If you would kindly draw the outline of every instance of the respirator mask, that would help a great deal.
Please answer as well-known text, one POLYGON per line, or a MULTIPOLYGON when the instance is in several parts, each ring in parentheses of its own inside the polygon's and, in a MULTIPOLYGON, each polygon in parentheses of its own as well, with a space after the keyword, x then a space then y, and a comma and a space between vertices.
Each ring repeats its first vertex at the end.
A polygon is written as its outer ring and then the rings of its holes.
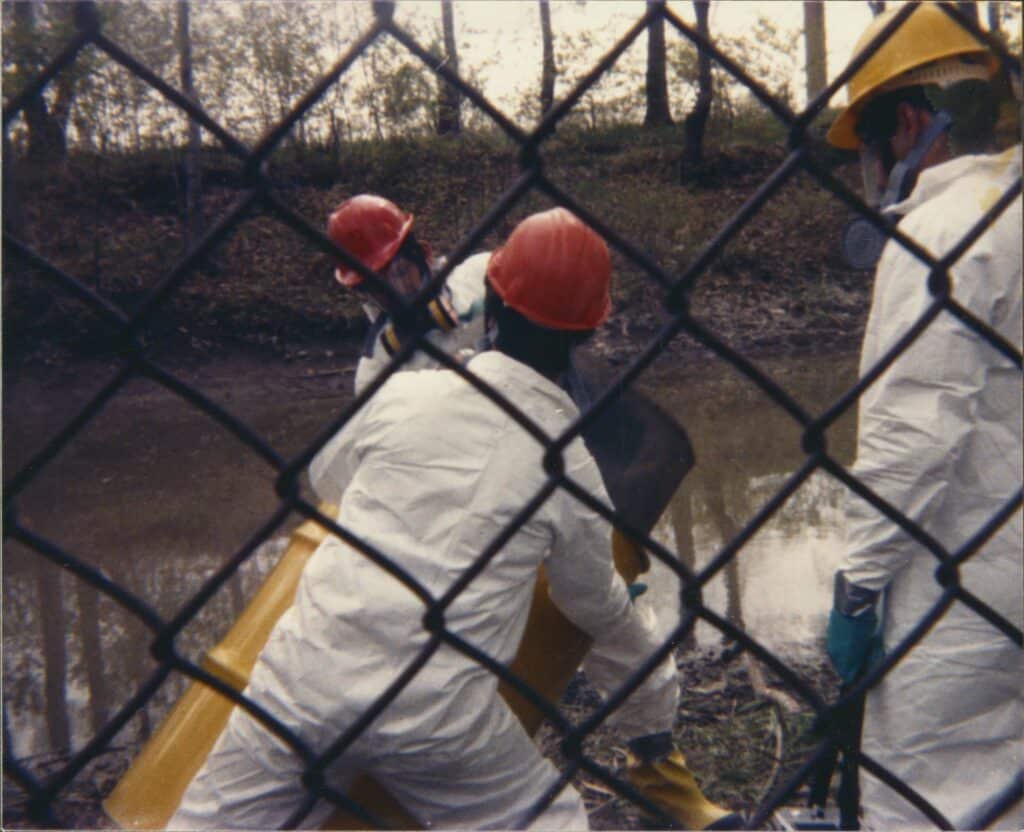
MULTIPOLYGON (((893 164, 887 159, 887 142, 862 141, 860 157, 865 202, 879 212, 907 198, 925 156, 936 140, 950 128, 953 120, 947 112, 939 111, 932 118, 927 128, 923 131, 909 154, 903 159, 893 164)), ((879 228, 866 217, 858 216, 848 221, 842 232, 841 245, 842 257, 849 267, 860 270, 870 270, 874 268, 889 237, 883 228, 879 228)), ((886 224, 893 225, 897 219, 886 215, 886 224)))

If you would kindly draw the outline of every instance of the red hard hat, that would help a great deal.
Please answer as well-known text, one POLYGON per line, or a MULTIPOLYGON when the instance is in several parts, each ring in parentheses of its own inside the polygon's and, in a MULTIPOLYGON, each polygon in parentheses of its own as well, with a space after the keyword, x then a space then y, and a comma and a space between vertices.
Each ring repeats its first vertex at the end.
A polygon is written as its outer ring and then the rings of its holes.
POLYGON ((604 321, 610 310, 609 286, 611 269, 608 249, 603 239, 567 209, 558 207, 527 217, 515 228, 504 246, 494 251, 488 262, 487 273, 491 286, 506 304, 537 325, 563 330, 591 330, 604 321))
MULTIPOLYGON (((327 225, 327 235, 335 243, 356 257, 370 270, 379 271, 392 260, 411 229, 414 217, 402 211, 392 202, 382 197, 369 194, 362 194, 351 198, 340 204, 329 217, 327 225)), ((343 286, 352 287, 359 285, 364 278, 359 273, 339 263, 334 276, 343 286)))

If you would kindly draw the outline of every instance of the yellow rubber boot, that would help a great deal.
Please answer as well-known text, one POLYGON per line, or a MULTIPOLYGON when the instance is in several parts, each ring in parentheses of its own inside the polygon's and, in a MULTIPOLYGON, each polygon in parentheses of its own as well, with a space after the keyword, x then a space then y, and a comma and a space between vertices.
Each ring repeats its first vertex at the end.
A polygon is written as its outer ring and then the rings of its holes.
POLYGON ((634 788, 676 821, 681 828, 689 830, 706 829, 742 829, 742 819, 739 815, 713 803, 704 796, 694 776, 687 766, 684 756, 677 748, 660 761, 651 763, 633 763, 627 771, 627 779, 634 788))

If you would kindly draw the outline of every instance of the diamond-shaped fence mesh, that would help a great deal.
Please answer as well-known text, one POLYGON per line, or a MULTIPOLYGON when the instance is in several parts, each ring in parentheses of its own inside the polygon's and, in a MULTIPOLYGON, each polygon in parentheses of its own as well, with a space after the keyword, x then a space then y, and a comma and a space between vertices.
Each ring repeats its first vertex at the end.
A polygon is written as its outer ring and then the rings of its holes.
MULTIPOLYGON (((906 19, 910 6, 892 20, 869 49, 800 112, 794 112, 668 6, 652 4, 583 79, 528 132, 516 124, 394 20, 388 4, 376 5, 374 19, 328 72, 273 129, 249 147, 185 95, 133 57, 131 46, 111 41, 93 4, 81 4, 65 48, 33 81, 10 97, 3 110, 5 131, 88 47, 102 52, 195 121, 243 166, 245 187, 236 200, 131 312, 121 308, 5 230, 4 259, 25 262, 47 278, 54 296, 77 298, 120 335, 122 368, 27 463, 8 474, 4 496, 4 539, 61 568, 63 591, 88 584, 102 599, 93 612, 101 627, 105 615, 127 618, 157 667, 80 749, 44 767, 15 755, 12 739, 19 729, 4 704, 4 775, 35 824, 67 825, 61 803, 72 786, 147 706, 160 700, 170 679, 181 673, 220 692, 266 725, 302 760, 309 800, 296 808, 290 823, 299 825, 318 797, 333 801, 372 825, 380 821, 333 787, 324 773, 442 645, 461 651, 540 706, 558 740, 564 768, 559 788, 580 773, 651 812, 661 825, 672 821, 588 751, 587 740, 661 659, 692 634, 699 621, 716 629, 772 673, 790 696, 816 716, 819 730, 804 759, 762 796, 748 820, 751 829, 771 824, 775 809, 801 795, 816 769, 838 751, 888 784, 942 828, 950 822, 912 788, 857 748, 837 717, 855 709, 953 606, 965 606, 1020 648, 1020 622, 1007 620, 961 580, 961 568, 1021 507, 1021 493, 1007 494, 1004 508, 985 521, 958 550, 951 551, 853 475, 827 447, 825 434, 940 315, 951 315, 990 344, 1019 378, 1022 353, 956 299, 949 273, 966 251, 1021 195, 1021 181, 1015 181, 941 259, 888 223, 813 156, 809 126, 859 67, 906 19), (241 221, 255 209, 275 218, 318 250, 378 279, 288 205, 266 173, 267 162, 289 134, 375 42, 391 38, 454 88, 518 146, 519 177, 475 221, 427 287, 413 300, 395 297, 400 312, 413 321, 460 261, 472 252, 530 195, 538 194, 573 211, 647 277, 664 304, 666 321, 625 369, 587 405, 563 435, 550 440, 522 410, 424 337, 403 344, 388 367, 300 452, 288 458, 260 431, 149 356, 145 336, 148 323, 241 221), (787 157, 707 243, 682 274, 666 273, 639 245, 616 232, 602 217, 601 205, 584 205, 545 173, 545 147, 558 125, 658 18, 745 87, 789 133, 787 157), (435 597, 385 551, 375 549, 303 496, 301 477, 318 450, 419 350, 460 375, 545 445, 546 487, 483 549, 473 567, 441 597, 435 597), (41 482, 63 451, 81 441, 104 410, 140 378, 162 388, 236 438, 238 451, 275 472, 276 506, 261 528, 217 567, 178 609, 162 615, 144 593, 89 563, 89 558, 19 512, 19 496, 41 482), (309 518, 363 553, 420 598, 430 639, 420 655, 357 723, 319 748, 311 748, 270 713, 185 653, 180 643, 187 632, 291 517, 309 518), (690 312, 690 297, 714 260, 798 176, 809 177, 912 253, 928 272, 932 302, 906 334, 822 413, 808 412, 792 394, 690 312), (680 613, 659 654, 638 667, 630 681, 577 724, 542 700, 505 666, 474 648, 445 626, 445 612, 542 502, 559 489, 567 492, 643 544, 682 584, 680 613), (595 498, 563 471, 561 453, 617 403, 676 338, 689 338, 715 354, 777 405, 800 433, 802 462, 704 567, 692 570, 647 531, 595 498), (885 660, 831 704, 791 664, 704 602, 704 590, 817 472, 824 472, 877 510, 933 556, 942 595, 900 645, 891 645, 885 660)), ((1007 772, 1007 790, 992 795, 976 826, 991 824, 1022 798, 1020 779, 1007 772)), ((1009 74, 1020 81, 1019 62, 951 3, 945 13, 990 45, 1009 74)), ((558 795, 555 787, 532 809, 534 818, 558 795)))

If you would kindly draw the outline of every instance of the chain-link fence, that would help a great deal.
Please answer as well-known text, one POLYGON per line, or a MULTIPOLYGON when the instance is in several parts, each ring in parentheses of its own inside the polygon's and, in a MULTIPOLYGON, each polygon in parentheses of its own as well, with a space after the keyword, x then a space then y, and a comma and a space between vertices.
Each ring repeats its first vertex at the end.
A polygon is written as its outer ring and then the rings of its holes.
MULTIPOLYGON (((559 734, 566 763, 560 787, 580 770, 634 800, 667 825, 671 821, 621 779, 583 752, 583 742, 701 620, 720 631, 778 676, 791 694, 815 712, 822 727, 821 740, 800 767, 763 800, 748 821, 751 828, 763 827, 836 749, 889 785, 943 828, 951 825, 934 806, 858 748, 835 716, 855 707, 954 605, 965 605, 1020 648, 1020 622, 1007 620, 961 582, 960 569, 1022 507, 1019 490, 956 552, 947 549, 853 475, 830 453, 825 433, 940 315, 952 315, 987 341, 1020 374, 1021 352, 954 298, 949 270, 1021 194, 1020 180, 1013 183, 949 253, 938 259, 870 208, 811 153, 810 124, 866 60, 907 19, 912 3, 895 16, 868 49, 800 112, 794 112, 666 5, 651 4, 600 62, 529 133, 517 126, 394 21, 390 4, 376 4, 374 20, 331 69, 255 147, 247 147, 196 104, 133 57, 131 48, 107 39, 96 6, 82 2, 76 12, 76 31, 63 50, 32 83, 12 96, 3 108, 5 131, 88 46, 101 51, 180 108, 244 166, 245 188, 234 204, 166 274, 131 314, 121 309, 5 231, 4 258, 25 261, 49 278, 53 293, 79 298, 120 333, 124 358, 120 371, 37 453, 4 483, 4 534, 118 604, 150 632, 149 650, 159 667, 84 746, 45 776, 12 754, 6 699, 4 714, 4 774, 26 794, 31 820, 56 827, 67 823, 58 810, 62 794, 177 671, 201 681, 243 707, 289 745, 304 762, 310 798, 291 819, 298 824, 317 797, 332 800, 372 823, 364 808, 330 787, 321 774, 356 738, 359 729, 391 701, 420 669, 420 661, 406 671, 354 729, 335 739, 326 751, 310 748, 264 710, 180 652, 179 634, 290 516, 313 518, 423 597, 431 650, 442 644, 463 652, 539 706, 559 734), (535 507, 527 504, 507 529, 481 553, 475 567, 442 598, 431 597, 400 565, 324 515, 302 495, 299 479, 316 453, 417 349, 459 374, 535 436, 543 435, 522 411, 425 338, 410 339, 396 354, 388 370, 362 393, 301 453, 288 460, 254 429, 149 358, 142 334, 153 317, 251 209, 258 207, 327 254, 376 279, 282 201, 264 172, 267 161, 293 128, 377 39, 393 38, 449 84, 519 146, 520 176, 462 238, 443 268, 414 300, 393 298, 414 329, 423 308, 457 265, 530 193, 539 193, 575 212, 657 285, 669 318, 644 349, 560 437, 546 445, 548 491, 563 489, 637 539, 682 582, 682 615, 659 653, 637 668, 634 677, 581 724, 572 724, 499 663, 474 651, 445 627, 445 611, 460 591, 482 571, 535 507), (660 17, 738 81, 788 130, 788 156, 702 250, 683 274, 670 274, 602 221, 600 206, 584 206, 545 175, 544 148, 557 126, 634 42, 660 17), (233 554, 170 619, 163 618, 151 604, 18 515, 18 498, 135 377, 152 380, 228 430, 275 471, 279 506, 245 545, 233 554), (824 413, 811 413, 753 363, 690 313, 689 297, 714 259, 795 175, 807 173, 845 205, 908 249, 930 272, 931 305, 897 343, 824 413), (627 390, 679 335, 691 338, 727 362, 781 407, 802 430, 803 464, 703 569, 691 571, 665 547, 579 487, 562 469, 561 452, 627 390), (885 516, 934 556, 941 596, 911 633, 837 702, 829 703, 788 663, 703 603, 702 591, 807 480, 818 471, 826 472, 885 516)), ((1019 85, 1020 63, 951 3, 943 11, 990 46, 1019 85)), ((976 826, 988 826, 1021 799, 1020 778, 991 800, 976 826)), ((557 795, 552 789, 532 811, 535 818, 557 795)))

